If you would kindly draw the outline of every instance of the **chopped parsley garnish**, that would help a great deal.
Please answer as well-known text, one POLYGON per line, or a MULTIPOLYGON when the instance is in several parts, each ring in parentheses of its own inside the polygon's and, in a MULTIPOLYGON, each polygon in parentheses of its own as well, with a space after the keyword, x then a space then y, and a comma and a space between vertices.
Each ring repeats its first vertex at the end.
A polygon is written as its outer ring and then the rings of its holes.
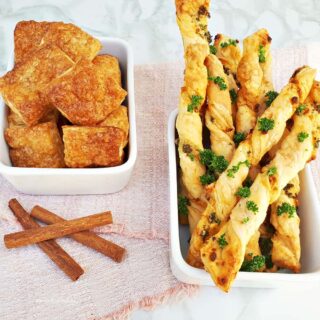
POLYGON ((247 260, 245 259, 242 265, 240 270, 243 271, 252 272, 256 272, 258 271, 265 266, 265 257, 261 255, 262 256, 254 256, 251 260, 247 260))
POLYGON ((273 119, 264 118, 260 118, 258 121, 258 129, 263 132, 266 132, 274 128, 275 123, 273 119))
POLYGON ((232 89, 229 91, 230 95, 232 104, 235 104, 237 100, 237 93, 235 89, 232 89))
POLYGON ((223 78, 219 76, 215 77, 209 76, 208 79, 210 81, 212 81, 219 86, 220 90, 226 90, 227 88, 227 86, 224 79, 223 78))
POLYGON ((206 185, 210 184, 216 180, 214 176, 210 174, 205 174, 201 176, 200 177, 200 181, 202 185, 206 185))
POLYGON ((257 213, 259 209, 256 203, 255 202, 250 200, 251 201, 247 201, 246 205, 247 209, 251 211, 255 214, 257 213))
POLYGON ((299 142, 303 142, 305 139, 309 137, 309 134, 305 132, 300 132, 297 137, 299 142))
POLYGON ((273 166, 274 167, 270 167, 267 171, 267 174, 268 176, 272 176, 277 173, 277 168, 273 166))
POLYGON ((240 187, 236 193, 236 195, 240 197, 245 198, 249 197, 251 194, 250 188, 248 187, 240 187))
POLYGON ((286 202, 285 202, 280 205, 282 206, 278 206, 277 209, 277 215, 280 216, 285 213, 288 213, 289 218, 292 218, 296 212, 296 207, 286 202))
POLYGON ((227 171, 227 176, 230 177, 234 178, 234 174, 239 171, 241 165, 246 165, 249 169, 251 165, 250 164, 248 160, 244 160, 246 161, 241 161, 236 165, 232 166, 230 170, 229 168, 227 171))
POLYGON ((195 157, 193 153, 189 153, 187 154, 191 161, 194 161, 195 157))
POLYGON ((219 218, 218 219, 213 211, 212 214, 211 212, 208 218, 208 221, 211 223, 215 222, 216 223, 219 225, 220 225, 221 221, 219 218))
POLYGON ((296 110, 296 114, 301 115, 306 108, 307 107, 306 104, 299 104, 299 105, 296 110))
POLYGON ((188 112, 192 112, 196 110, 197 111, 203 99, 203 97, 196 95, 192 95, 191 97, 191 101, 189 105, 187 106, 187 110, 188 112))
POLYGON ((223 48, 225 48, 229 46, 230 45, 236 46, 237 44, 237 40, 233 39, 229 39, 227 42, 223 42, 219 45, 223 48))
POLYGON ((271 107, 270 106, 275 99, 278 95, 278 92, 274 91, 268 91, 265 95, 266 99, 267 98, 265 102, 267 107, 271 107))
POLYGON ((247 135, 243 132, 237 132, 234 134, 234 138, 233 139, 236 145, 238 146, 240 143, 241 142, 244 140, 245 140, 246 136, 247 135))
POLYGON ((212 150, 208 149, 203 149, 205 150, 200 151, 200 162, 207 167, 208 171, 207 173, 211 174, 212 175, 217 176, 223 172, 227 167, 228 165, 228 161, 222 156, 217 156, 212 150))
POLYGON ((221 235, 217 240, 219 246, 222 250, 226 245, 227 247, 228 243, 226 239, 225 238, 225 233, 221 235))
POLYGON ((261 63, 265 63, 266 61, 266 56, 265 58, 266 51, 263 45, 259 45, 259 62, 261 63))
POLYGON ((216 55, 217 51, 217 49, 214 45, 210 45, 209 47, 210 49, 210 53, 214 55, 216 55))
POLYGON ((187 197, 180 195, 178 195, 178 212, 179 214, 187 216, 189 212, 188 211, 188 207, 186 206, 190 205, 189 199, 187 197))
POLYGON ((241 222, 244 224, 248 223, 249 221, 249 217, 244 217, 246 218, 243 218, 241 222))

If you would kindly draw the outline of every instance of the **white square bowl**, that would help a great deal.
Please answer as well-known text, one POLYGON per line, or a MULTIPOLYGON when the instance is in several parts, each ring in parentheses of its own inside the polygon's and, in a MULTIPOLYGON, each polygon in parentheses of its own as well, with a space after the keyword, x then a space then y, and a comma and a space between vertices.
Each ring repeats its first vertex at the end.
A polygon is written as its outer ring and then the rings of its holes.
MULTIPOLYGON (((4 138, 4 131, 7 126, 7 109, 1 97, 0 101, 0 172, 18 191, 29 194, 42 195, 64 195, 87 194, 104 194, 118 192, 128 184, 136 161, 137 155, 136 125, 135 114, 134 85, 134 68, 132 51, 127 42, 114 38, 104 38, 98 37, 102 44, 102 49, 99 54, 111 54, 119 59, 122 76, 122 84, 124 88, 128 93, 127 97, 124 103, 128 108, 130 128, 129 133, 128 156, 126 162, 120 166, 104 168, 86 168, 82 169, 60 168, 27 168, 13 167, 10 160, 8 147, 4 138)), ((12 70, 14 63, 14 52, 12 48, 7 70, 12 70)))
MULTIPOLYGON (((312 284, 320 282, 320 251, 318 247, 320 240, 320 213, 318 199, 311 173, 310 167, 308 166, 300 173, 301 189, 299 196, 299 214, 301 221, 301 247, 302 255, 301 259, 302 269, 301 273, 297 274, 281 272, 275 273, 241 272, 240 271, 232 287, 253 287, 262 288, 275 287, 304 284, 312 284)), ((176 135, 175 124, 178 111, 174 110, 169 117, 168 133, 170 195, 170 263, 172 271, 178 280, 191 284, 215 286, 209 274, 203 270, 195 268, 187 264, 184 258, 188 249, 188 240, 190 235, 188 226, 181 226, 178 221, 177 186, 177 172, 176 135)))

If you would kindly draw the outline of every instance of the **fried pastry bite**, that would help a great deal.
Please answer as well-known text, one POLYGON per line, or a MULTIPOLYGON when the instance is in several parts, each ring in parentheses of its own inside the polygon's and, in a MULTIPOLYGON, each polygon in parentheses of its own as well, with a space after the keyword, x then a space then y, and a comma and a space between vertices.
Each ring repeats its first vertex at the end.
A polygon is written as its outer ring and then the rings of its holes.
POLYGON ((49 168, 60 168, 65 167, 62 141, 56 124, 53 120, 49 122, 41 123, 32 127, 28 127, 21 125, 8 127, 5 131, 5 138, 10 148, 9 153, 13 166, 18 167, 49 168))
POLYGON ((65 161, 67 166, 73 168, 98 167, 116 166, 122 163, 124 155, 125 134, 121 129, 113 127, 90 127, 68 126, 63 126, 63 138, 65 149, 65 161))
POLYGON ((61 75, 74 65, 71 59, 57 47, 53 46, 45 46, 40 49, 25 62, 17 65, 3 77, 4 84, 1 88, 1 93, 5 102, 22 120, 26 125, 31 126, 37 124, 40 119, 49 111, 47 98, 41 94, 52 80, 61 75))
POLYGON ((55 45, 58 47, 64 52, 75 62, 83 58, 91 60, 96 56, 101 49, 101 43, 78 27, 72 24, 68 24, 61 22, 46 22, 26 21, 22 21, 17 24, 14 32, 15 54, 15 63, 19 63, 28 59, 29 56, 41 46, 51 45, 55 45))
POLYGON ((115 110, 111 113, 108 116, 104 121, 99 124, 99 126, 104 127, 110 126, 115 127, 120 129, 124 131, 125 137, 125 146, 128 142, 129 126, 128 111, 127 107, 123 106, 120 106, 115 110))
POLYGON ((119 62, 117 58, 113 56, 109 55, 99 55, 92 61, 95 65, 104 70, 107 76, 113 78, 121 87, 121 72, 119 62))
POLYGON ((119 107, 127 94, 116 81, 105 73, 104 69, 87 60, 80 60, 71 70, 52 82, 50 86, 43 92, 43 96, 47 97, 48 101, 60 111, 72 124, 89 126, 96 125, 106 119, 108 115, 119 107))
MULTIPOLYGON (((25 126, 24 122, 22 120, 19 115, 15 113, 11 110, 9 108, 8 112, 8 116, 7 119, 8 123, 8 127, 19 126, 25 126)), ((59 112, 55 109, 54 109, 50 111, 41 118, 39 122, 41 123, 53 121, 57 123, 59 115, 59 112)))

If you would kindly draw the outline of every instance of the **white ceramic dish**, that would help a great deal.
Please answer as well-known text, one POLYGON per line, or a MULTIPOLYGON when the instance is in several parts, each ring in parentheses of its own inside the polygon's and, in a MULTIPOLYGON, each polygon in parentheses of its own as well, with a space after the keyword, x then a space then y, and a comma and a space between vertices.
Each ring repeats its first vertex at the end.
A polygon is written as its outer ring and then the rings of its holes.
MULTIPOLYGON (((119 60, 122 73, 122 81, 123 87, 127 90, 128 95, 124 104, 128 106, 130 127, 129 136, 129 145, 128 156, 126 162, 120 166, 107 168, 70 169, 22 168, 12 167, 8 151, 8 147, 4 139, 3 133, 7 125, 7 110, 0 96, 0 172, 15 188, 23 193, 41 195, 55 195, 94 194, 100 194, 113 193, 118 191, 125 187, 129 181, 133 170, 137 155, 136 125, 135 114, 133 62, 133 55, 130 47, 125 41, 114 38, 98 38, 101 42, 103 47, 99 54, 110 54, 116 56, 119 60)), ((14 53, 12 49, 8 65, 7 71, 12 69, 14 61, 14 53)))
MULTIPOLYGON (((307 166, 305 170, 300 174, 301 182, 301 191, 299 197, 299 212, 301 220, 302 272, 298 274, 286 273, 260 273, 240 272, 232 287, 258 287, 263 288, 293 285, 320 282, 320 252, 318 246, 320 242, 320 213, 318 200, 313 181, 310 168, 307 166)), ((175 126, 177 111, 173 111, 170 115, 168 129, 169 165, 170 183, 170 239, 171 250, 170 261, 172 272, 179 280, 187 283, 194 284, 215 286, 209 275, 203 270, 192 267, 186 263, 184 258, 186 254, 188 245, 188 240, 190 236, 188 227, 179 225, 178 219, 177 198, 177 174, 176 151, 175 141, 176 137, 175 126)))

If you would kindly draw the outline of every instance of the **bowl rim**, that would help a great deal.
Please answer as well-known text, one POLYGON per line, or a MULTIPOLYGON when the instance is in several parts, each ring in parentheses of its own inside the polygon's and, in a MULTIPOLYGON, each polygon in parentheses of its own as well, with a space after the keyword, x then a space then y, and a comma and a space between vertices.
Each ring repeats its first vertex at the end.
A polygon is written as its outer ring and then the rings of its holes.
MULTIPOLYGON (((8 174, 12 176, 30 175, 35 176, 48 175, 46 176, 59 175, 64 175, 68 176, 77 175, 95 175, 120 174, 128 171, 134 166, 137 158, 137 148, 136 125, 135 105, 134 84, 134 70, 133 51, 128 42, 122 39, 114 37, 107 37, 95 36, 102 44, 104 47, 104 43, 112 43, 120 45, 124 47, 126 54, 126 64, 127 64, 125 72, 127 80, 126 86, 128 103, 129 119, 129 148, 127 161, 119 166, 110 167, 88 168, 36 168, 16 167, 4 164, 0 157, 0 174, 8 174)), ((9 57, 6 70, 7 72, 11 70, 13 66, 14 50, 12 45, 10 49, 9 57)), ((6 112, 6 106, 2 98, 0 96, 0 104, 4 107, 0 114, 0 120, 4 119, 6 112)), ((1 129, 6 129, 2 125, 1 129)))
MULTIPOLYGON (((173 274, 181 281, 196 284, 202 284, 214 286, 216 285, 211 279, 210 275, 205 270, 196 268, 189 265, 185 260, 181 252, 178 215, 177 200, 177 167, 176 158, 175 135, 175 128, 176 118, 178 114, 178 109, 174 109, 170 114, 168 124, 168 146, 169 168, 170 205, 170 263, 173 274)), ((246 282, 263 281, 263 283, 282 281, 280 282, 305 282, 320 281, 320 268, 312 271, 313 272, 297 273, 285 273, 275 272, 277 273, 265 272, 261 273, 257 272, 248 272, 240 271, 236 277, 233 287, 246 286, 251 286, 242 284, 246 282)), ((310 165, 307 165, 303 172, 304 175, 310 185, 310 190, 311 196, 319 202, 312 176, 310 165)), ((262 285, 258 287, 267 287, 262 285)), ((270 283, 270 287, 274 285, 270 283)))

